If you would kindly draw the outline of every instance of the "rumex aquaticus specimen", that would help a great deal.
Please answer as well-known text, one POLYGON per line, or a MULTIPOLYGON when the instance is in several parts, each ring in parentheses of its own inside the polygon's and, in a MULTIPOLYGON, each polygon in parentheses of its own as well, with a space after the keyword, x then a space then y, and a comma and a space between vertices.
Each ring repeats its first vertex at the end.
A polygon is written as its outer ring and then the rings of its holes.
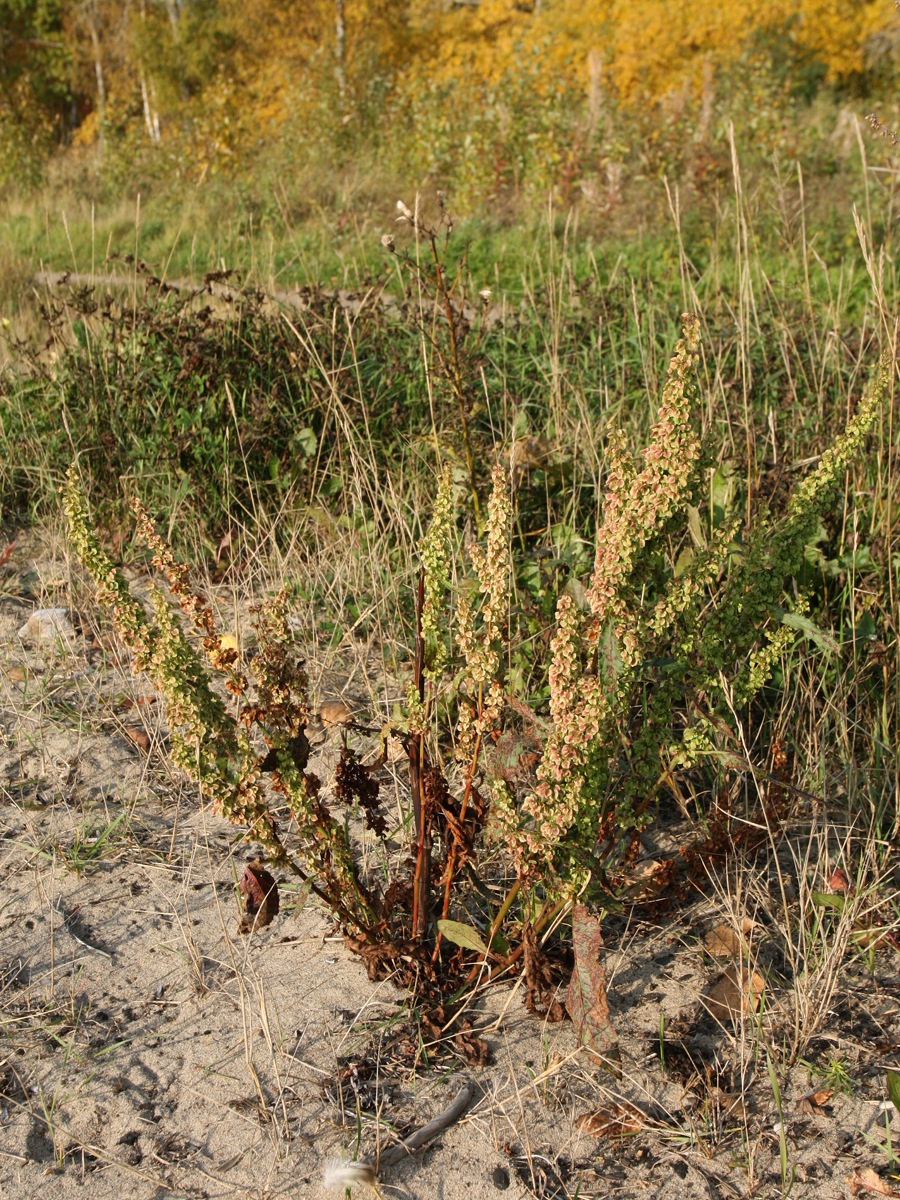
MULTIPOLYGON (((283 594, 261 607, 257 620, 262 652, 246 672, 216 631, 208 605, 137 506, 138 527, 177 602, 200 636, 205 665, 161 592, 154 593, 155 622, 149 619, 99 545, 74 470, 69 475, 65 499, 72 540, 139 667, 154 675, 167 699, 175 760, 196 779, 222 812, 262 844, 272 866, 296 870, 327 904, 374 976, 395 975, 425 992, 446 990, 468 976, 524 966, 533 1008, 550 1012, 552 979, 539 938, 592 883, 606 895, 668 772, 716 760, 716 730, 765 683, 791 629, 785 585, 875 418, 890 383, 892 361, 885 358, 844 432, 796 489, 781 521, 760 513, 748 525, 729 515, 677 571, 669 547, 685 539, 686 512, 702 485, 702 446, 697 424, 700 319, 686 315, 648 446, 636 459, 616 431, 609 438, 605 497, 583 606, 569 590, 560 596, 549 653, 550 718, 532 785, 514 796, 488 751, 529 697, 509 697, 504 679, 512 572, 510 487, 502 469, 495 467, 484 523, 484 548, 470 543, 468 581, 451 588, 455 525, 452 474, 442 472, 430 528, 421 542, 416 591, 416 631, 405 727, 385 731, 404 745, 408 760, 413 828, 409 870, 382 880, 365 875, 345 824, 332 816, 304 765, 303 727, 308 717, 303 670, 285 673, 292 652, 283 594), (487 860, 486 838, 501 846, 505 865, 499 899, 472 885, 487 860), (208 668, 223 671, 232 708, 210 687, 208 668), (457 767, 442 769, 441 750, 450 735, 457 767), (268 749, 264 758, 251 743, 251 729, 259 730, 268 749), (450 730, 440 725, 447 713, 455 714, 450 730), (260 779, 271 766, 272 786, 260 779)), ((339 784, 342 799, 359 800, 373 836, 383 836, 371 774, 345 752, 339 784)))

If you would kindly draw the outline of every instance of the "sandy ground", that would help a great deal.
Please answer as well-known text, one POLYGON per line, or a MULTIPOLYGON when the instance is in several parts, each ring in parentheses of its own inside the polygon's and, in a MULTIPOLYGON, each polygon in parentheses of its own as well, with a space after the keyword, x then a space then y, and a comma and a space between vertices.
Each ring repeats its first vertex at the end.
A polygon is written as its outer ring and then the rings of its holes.
MULTIPOLYGON (((774 952, 759 962, 768 984, 766 1010, 720 1027, 699 1010, 698 997, 723 969, 705 950, 703 938, 728 907, 710 896, 657 924, 623 914, 609 923, 607 963, 613 1019, 621 1039, 622 1079, 603 1074, 578 1049, 571 1023, 547 1025, 525 1013, 520 988, 507 984, 479 997, 470 1016, 491 1048, 491 1064, 476 1069, 454 1055, 452 1044, 431 1049, 431 1065, 413 1068, 419 1033, 402 991, 369 981, 316 904, 285 887, 282 910, 271 926, 248 937, 238 934, 237 875, 254 851, 165 766, 163 717, 148 681, 133 678, 107 631, 95 639, 96 614, 72 611, 75 635, 40 639, 17 633, 37 607, 71 604, 65 561, 30 561, 20 550, 3 569, 0 593, 0 1195, 21 1200, 192 1197, 316 1197, 345 1194, 322 1180, 328 1161, 370 1155, 443 1110, 466 1079, 475 1079, 477 1093, 465 1117, 409 1162, 382 1171, 383 1195, 459 1200, 495 1197, 677 1197, 848 1197, 853 1170, 873 1169, 890 1194, 900 1194, 885 1145, 885 1070, 900 1067, 900 955, 885 948, 870 965, 853 956, 799 1063, 778 1075, 788 1172, 781 1170, 778 1103, 768 1073, 765 1047, 782 1044, 798 1007, 774 952), (832 1079, 842 1084, 819 1108, 798 1105, 798 1097, 832 1079), (584 1131, 578 1119, 593 1112, 600 1137, 584 1131)), ((900 1116, 892 1114, 893 1150, 900 1155, 900 1116)), ((352 1196, 371 1195, 367 1184, 356 1183, 352 1196)))

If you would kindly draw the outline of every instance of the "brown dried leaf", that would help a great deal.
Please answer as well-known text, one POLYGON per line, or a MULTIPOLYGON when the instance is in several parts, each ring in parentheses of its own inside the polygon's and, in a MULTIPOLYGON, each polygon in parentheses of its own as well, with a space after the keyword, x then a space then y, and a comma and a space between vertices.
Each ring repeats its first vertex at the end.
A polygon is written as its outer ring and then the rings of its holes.
POLYGON ((866 1167, 859 1167, 844 1178, 850 1187, 851 1194, 855 1196, 863 1190, 887 1197, 894 1198, 900 1196, 874 1169, 866 1167))
POLYGON ((759 973, 742 966, 729 968, 712 987, 703 1000, 705 1006, 709 1014, 719 1021, 733 1020, 756 1011, 765 988, 765 981, 759 973))
POLYGON ((797 1100, 797 1111, 809 1115, 830 1115, 825 1106, 834 1094, 834 1089, 827 1089, 812 1090, 797 1100))
POLYGON ((580 1115, 576 1123, 583 1132, 595 1137, 621 1137, 639 1132, 644 1127, 645 1115, 640 1109, 626 1101, 611 1101, 594 1111, 580 1115))
POLYGON ((740 924, 740 931, 727 924, 718 925, 709 931, 705 937, 704 944, 708 953, 715 957, 735 957, 741 955, 746 949, 746 940, 752 935, 757 923, 748 918, 743 918, 740 924))
POLYGON ((671 881, 670 863, 651 859, 640 863, 623 877, 623 888, 619 893, 623 898, 636 903, 644 903, 658 898, 671 881))
POLYGON ((713 1085, 708 1091, 700 1109, 706 1114, 716 1112, 736 1120, 743 1120, 746 1114, 742 1095, 728 1092, 713 1085))
MULTIPOLYGON (((287 748, 298 770, 304 771, 308 763, 311 750, 310 744, 304 732, 301 730, 289 740, 287 748)), ((278 771, 279 749, 273 746, 268 749, 266 755, 259 759, 256 764, 255 769, 262 773, 272 773, 278 771)))
POLYGON ((575 1026, 580 1044, 589 1049, 608 1065, 617 1064, 619 1057, 617 1034, 611 1023, 604 966, 600 959, 603 941, 600 923, 583 905, 575 905, 572 915, 574 965, 566 999, 566 1008, 575 1026))
POLYGON ((846 872, 841 867, 835 867, 828 880, 827 886, 831 892, 842 894, 850 894, 853 890, 851 882, 846 872))
POLYGON ((319 716, 321 723, 325 728, 345 725, 353 720, 353 714, 343 701, 327 701, 321 705, 319 716))
POLYGON ((144 729, 136 727, 129 727, 124 730, 125 736, 142 751, 147 752, 149 751, 151 743, 150 737, 144 729))
POLYGON ((257 859, 247 864, 239 882, 239 889, 245 899, 245 912, 240 921, 239 932, 246 933, 267 926, 279 911, 279 895, 277 885, 274 879, 257 859))

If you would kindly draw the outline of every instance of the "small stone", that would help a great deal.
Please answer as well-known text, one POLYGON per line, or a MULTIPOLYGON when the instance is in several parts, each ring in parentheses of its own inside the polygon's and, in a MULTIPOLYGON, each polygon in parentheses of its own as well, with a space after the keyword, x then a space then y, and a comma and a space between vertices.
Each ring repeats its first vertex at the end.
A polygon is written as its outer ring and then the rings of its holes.
POLYGON ((18 638, 35 642, 70 641, 77 637, 67 609, 63 608, 36 609, 18 631, 18 638))

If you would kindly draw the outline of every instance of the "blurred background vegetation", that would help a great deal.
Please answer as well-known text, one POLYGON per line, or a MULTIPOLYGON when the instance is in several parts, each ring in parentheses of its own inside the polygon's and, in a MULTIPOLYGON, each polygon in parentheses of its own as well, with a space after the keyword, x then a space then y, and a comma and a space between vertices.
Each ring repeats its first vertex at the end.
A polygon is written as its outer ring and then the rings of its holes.
MULTIPOLYGON (((845 200, 833 184, 857 149, 856 119, 873 107, 888 125, 896 125, 900 19, 889 0, 769 0, 755 6, 732 0, 713 5, 659 0, 305 0, 0 0, 0 178, 7 254, 72 265, 71 245, 122 240, 140 194, 146 247, 165 249, 170 267, 216 266, 225 241, 252 237, 266 274, 294 279, 342 273, 341 256, 387 200, 438 187, 449 195, 455 214, 508 228, 547 205, 579 209, 588 225, 604 233, 634 233, 665 213, 659 181, 664 177, 709 204, 731 179, 730 127, 734 127, 747 170, 775 159, 790 171, 802 164, 814 202, 819 183, 829 182, 829 203, 845 200)), ((878 142, 868 150, 875 166, 890 147, 878 142)))

